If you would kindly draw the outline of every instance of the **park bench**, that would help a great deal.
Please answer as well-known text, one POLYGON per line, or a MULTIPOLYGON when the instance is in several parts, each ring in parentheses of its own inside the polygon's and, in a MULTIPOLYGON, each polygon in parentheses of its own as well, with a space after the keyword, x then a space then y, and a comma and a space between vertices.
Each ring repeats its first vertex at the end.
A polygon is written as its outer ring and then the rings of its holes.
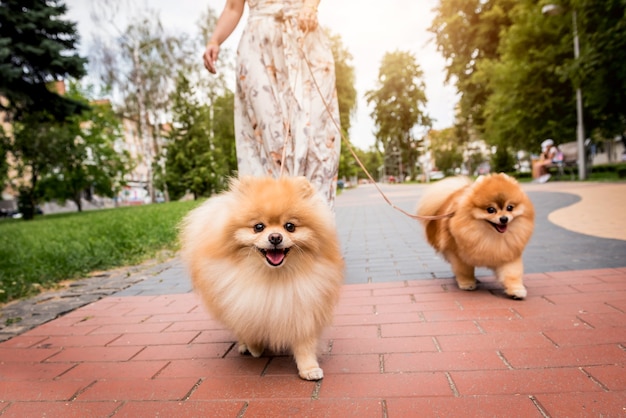
MULTIPOLYGON (((572 141, 558 145, 559 152, 553 162, 553 163, 547 166, 548 170, 553 169, 556 171, 557 177, 564 177, 567 171, 573 181, 576 177, 576 175, 578 164, 578 145, 576 141, 572 141)), ((590 158, 589 149, 590 140, 588 138, 585 142, 586 155, 588 159, 590 158)), ((589 162, 586 163, 589 167, 589 162)))

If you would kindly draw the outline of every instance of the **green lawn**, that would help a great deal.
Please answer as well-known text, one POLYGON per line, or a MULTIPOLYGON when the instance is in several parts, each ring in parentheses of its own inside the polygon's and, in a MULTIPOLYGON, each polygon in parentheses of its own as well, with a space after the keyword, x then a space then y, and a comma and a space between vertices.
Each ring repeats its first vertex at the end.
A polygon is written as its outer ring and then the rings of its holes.
POLYGON ((162 250, 178 250, 177 226, 184 215, 199 202, 174 202, 170 203, 75 213, 39 216, 34 221, 10 220, 0 220, 0 303, 9 301, 38 293, 43 288, 52 288, 61 280, 81 278, 93 271, 140 263, 153 257, 162 250))

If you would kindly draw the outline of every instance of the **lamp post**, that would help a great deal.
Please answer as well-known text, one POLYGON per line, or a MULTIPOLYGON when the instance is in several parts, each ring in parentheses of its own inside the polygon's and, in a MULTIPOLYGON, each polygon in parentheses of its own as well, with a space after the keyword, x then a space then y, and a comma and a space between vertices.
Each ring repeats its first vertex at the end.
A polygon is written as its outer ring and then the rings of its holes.
MULTIPOLYGON (((582 92, 579 85, 576 90, 577 120, 577 137, 578 159, 578 171, 580 180, 585 180, 587 177, 586 156, 585 147, 583 115, 582 92)), ((574 53, 574 57, 578 62, 580 53, 579 48, 579 41, 577 25, 577 15, 576 10, 572 10, 574 53)), ((553 4, 549 4, 542 7, 542 14, 547 15, 557 15, 561 14, 563 10, 561 6, 553 4)))

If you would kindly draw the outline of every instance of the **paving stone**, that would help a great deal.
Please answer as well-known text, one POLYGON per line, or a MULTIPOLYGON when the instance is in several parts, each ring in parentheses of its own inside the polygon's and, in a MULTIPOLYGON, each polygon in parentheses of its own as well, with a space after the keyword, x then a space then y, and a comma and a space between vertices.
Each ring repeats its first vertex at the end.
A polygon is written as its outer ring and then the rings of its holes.
MULTIPOLYGON (((323 333, 319 358, 326 376, 318 383, 299 380, 295 363, 289 353, 265 353, 259 359, 237 353, 234 334, 209 316, 191 287, 186 272, 179 259, 78 281, 67 288, 4 306, 0 331, 0 387, 0 413, 3 417, 48 416, 357 416, 361 417, 402 416, 537 416, 623 416, 625 409, 626 325, 626 241, 597 238, 565 230, 547 221, 550 211, 577 202, 577 196, 558 192, 531 192, 537 207, 538 228, 525 255, 529 296, 523 301, 507 299, 489 269, 477 269, 481 284, 475 292, 459 291, 448 265, 425 244, 419 224, 374 199, 371 186, 347 191, 336 201, 339 232, 349 273, 332 325, 323 333)), ((410 211, 423 186, 385 186, 398 205, 410 211)))

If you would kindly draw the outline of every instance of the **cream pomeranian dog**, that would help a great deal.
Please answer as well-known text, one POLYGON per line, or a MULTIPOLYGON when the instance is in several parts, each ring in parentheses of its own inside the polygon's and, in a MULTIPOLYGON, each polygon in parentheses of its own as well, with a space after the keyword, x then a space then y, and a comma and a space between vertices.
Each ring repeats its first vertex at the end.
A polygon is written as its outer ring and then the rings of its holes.
POLYGON ((486 267, 493 270, 498 280, 503 284, 506 294, 516 299, 526 298, 527 291, 523 284, 523 271, 522 254, 534 230, 534 208, 530 200, 514 178, 501 173, 479 177, 473 184, 467 177, 453 177, 442 180, 429 187, 420 201, 417 210, 417 215, 426 216, 454 214, 437 220, 423 220, 427 241, 437 251, 451 264, 459 288, 466 290, 476 289, 475 267, 486 267))
POLYGON ((338 301, 344 277, 344 264, 335 228, 334 214, 305 177, 262 178, 245 177, 238 180, 232 180, 229 189, 190 212, 183 221, 181 233, 182 257, 189 268, 194 288, 200 295, 212 315, 232 330, 238 338, 238 351, 257 357, 267 348, 275 352, 286 350, 294 355, 300 377, 307 380, 323 379, 323 371, 319 366, 317 356, 318 342, 323 329, 331 323, 334 308, 338 301))

